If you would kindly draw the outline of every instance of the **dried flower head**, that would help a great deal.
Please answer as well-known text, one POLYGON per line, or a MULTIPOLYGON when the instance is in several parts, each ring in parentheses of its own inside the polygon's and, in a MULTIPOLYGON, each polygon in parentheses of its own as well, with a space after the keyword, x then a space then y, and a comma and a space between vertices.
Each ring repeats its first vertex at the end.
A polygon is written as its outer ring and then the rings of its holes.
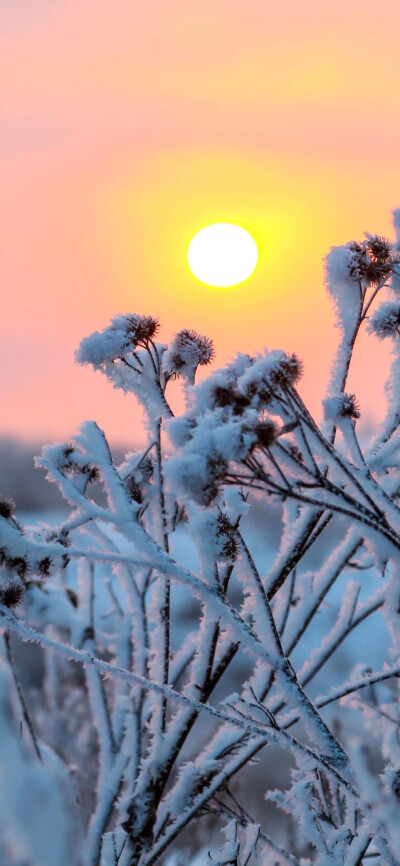
POLYGON ((5 564, 10 571, 15 571, 18 576, 23 580, 26 576, 29 570, 29 565, 27 559, 24 557, 7 557, 5 564))
POLYGON ((64 456, 65 460, 70 460, 75 451, 75 447, 71 443, 67 443, 64 447, 62 452, 64 456))
POLYGON ((48 555, 36 563, 38 564, 36 569, 38 574, 43 577, 49 577, 52 564, 52 560, 48 555))
POLYGON ((272 446, 278 437, 279 433, 278 428, 274 422, 267 419, 257 423, 253 430, 257 438, 257 446, 267 449, 272 446))
POLYGON ((340 419, 349 418, 356 421, 360 416, 360 412, 358 403, 354 394, 341 393, 327 398, 323 401, 325 418, 335 424, 340 424, 340 419))
POLYGON ((393 248, 391 243, 385 238, 378 235, 371 235, 366 232, 366 247, 371 259, 375 261, 386 262, 390 260, 393 254, 393 248))
POLYGON ((231 386, 216 385, 212 393, 212 402, 214 408, 223 408, 228 407, 232 409, 233 415, 242 415, 244 411, 251 403, 250 398, 238 392, 233 385, 231 386))
MULTIPOLYGON (((128 316, 120 318, 125 320, 124 326, 126 330, 126 334, 132 338, 136 345, 145 346, 148 342, 154 338, 159 328, 159 322, 156 318, 148 316, 128 315, 128 316)), ((113 320, 113 324, 120 320, 119 318, 113 320)))
POLYGON ((143 503, 143 493, 140 485, 134 475, 129 475, 124 482, 126 488, 130 496, 133 500, 139 504, 143 503))
POLYGON ((58 532, 50 532, 48 538, 49 542, 54 540, 57 544, 58 543, 64 547, 68 547, 71 546, 71 541, 68 529, 63 528, 58 532))
POLYGON ((90 465, 91 464, 87 464, 79 470, 87 477, 89 483, 99 480, 101 476, 98 467, 90 465))
POLYGON ((90 363, 96 368, 100 368, 104 363, 114 361, 135 350, 138 346, 145 347, 155 335, 159 327, 159 323, 156 318, 134 314, 120 315, 113 318, 110 325, 101 332, 96 331, 89 336, 83 339, 76 354, 76 360, 82 364, 90 363))
POLYGON ((0 587, 0 603, 8 608, 13 608, 21 603, 24 595, 24 589, 21 584, 13 581, 10 582, 0 587))
POLYGON ((343 394, 341 410, 341 417, 348 417, 354 420, 358 419, 360 416, 360 412, 359 405, 356 398, 355 394, 348 394, 343 394))
POLYGON ((184 329, 176 334, 166 355, 164 361, 169 373, 186 376, 190 381, 194 381, 194 377, 197 367, 210 363, 214 355, 213 342, 208 337, 199 334, 193 330, 184 329))
POLYGON ((370 285, 376 285, 383 281, 391 274, 393 265, 393 249, 391 244, 384 238, 367 234, 365 241, 360 243, 355 241, 350 242, 347 247, 350 252, 348 267, 350 277, 355 280, 361 280, 370 285))
POLYGON ((148 455, 143 459, 141 459, 139 465, 138 463, 137 471, 144 482, 149 482, 153 475, 154 471, 154 464, 152 458, 148 455))
POLYGON ((254 405, 259 408, 266 405, 277 396, 279 390, 293 387, 302 375, 302 365, 296 354, 286 355, 282 352, 277 353, 271 352, 257 360, 249 370, 249 374, 246 378, 246 394, 254 405))
POLYGON ((217 525, 216 534, 222 543, 221 554, 223 558, 235 561, 238 554, 238 545, 236 528, 225 514, 219 513, 217 520, 217 525))
POLYGON ((154 470, 154 465, 152 457, 148 454, 144 457, 139 458, 138 454, 131 454, 124 465, 120 469, 125 487, 127 491, 133 500, 140 504, 144 501, 145 488, 151 481, 154 470))
POLYGON ((55 446, 53 450, 54 452, 53 457, 55 464, 60 471, 69 476, 78 475, 82 476, 87 483, 99 480, 100 476, 99 469, 95 466, 86 462, 83 454, 75 447, 68 442, 65 446, 55 446))
POLYGON ((378 308, 371 317, 368 322, 367 328, 369 332, 375 335, 380 339, 384 339, 387 337, 397 337, 400 333, 400 307, 398 302, 391 301, 387 301, 378 308))
POLYGON ((275 383, 284 387, 297 384, 303 373, 303 365, 300 359, 294 353, 285 357, 282 361, 279 369, 272 373, 272 378, 275 383))
POLYGON ((0 516, 6 519, 8 519, 14 514, 15 510, 15 502, 11 497, 7 496, 2 496, 0 499, 0 516))

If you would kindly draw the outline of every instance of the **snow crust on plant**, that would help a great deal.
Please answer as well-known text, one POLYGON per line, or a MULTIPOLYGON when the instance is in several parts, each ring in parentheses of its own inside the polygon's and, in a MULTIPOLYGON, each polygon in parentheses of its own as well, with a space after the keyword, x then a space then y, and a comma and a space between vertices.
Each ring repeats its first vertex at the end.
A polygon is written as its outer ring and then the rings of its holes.
MULTIPOLYGON (((76 359, 101 371, 114 386, 134 395, 143 406, 147 443, 116 466, 105 435, 93 420, 85 422, 71 440, 44 447, 36 464, 61 491, 70 510, 57 524, 22 525, 10 497, 0 495, 0 624, 4 637, 0 684, 2 735, 0 742, 0 856, 5 866, 146 866, 190 862, 192 853, 169 854, 193 823, 209 814, 223 834, 213 837, 191 862, 251 866, 257 856, 262 866, 360 866, 371 858, 380 866, 397 863, 400 840, 397 817, 400 792, 399 700, 400 410, 400 347, 398 339, 398 248, 383 237, 367 234, 363 240, 332 249, 326 261, 326 284, 336 310, 340 332, 339 347, 323 404, 325 419, 322 430, 302 400, 300 359, 279 350, 240 355, 196 385, 196 371, 213 360, 213 341, 191 329, 181 329, 167 345, 156 341, 158 319, 136 314, 114 316, 109 326, 83 339, 76 359), (379 433, 366 446, 357 435, 361 409, 346 384, 359 332, 365 328, 372 338, 393 336, 388 411, 379 433), (285 833, 278 839, 273 821, 257 822, 233 782, 242 769, 258 760, 264 750, 271 767, 286 754, 286 779, 279 772, 276 791, 265 775, 266 796, 286 815, 285 833), (31 664, 30 649, 36 643, 44 676, 37 689, 26 688, 19 666, 31 664), (186 400, 184 413, 175 419, 169 400, 169 381, 181 378, 186 400), (272 543, 269 521, 278 528, 272 543), (378 293, 393 292, 382 302, 378 293), (22 655, 13 651, 23 641, 22 655)), ((399 244, 400 211, 394 214, 399 244)))
POLYGON ((210 363, 214 355, 213 342, 206 337, 192 330, 184 329, 176 334, 170 346, 163 357, 163 366, 164 370, 168 375, 172 374, 182 376, 192 383, 198 366, 203 366, 210 363))
POLYGON ((348 418, 355 420, 360 417, 360 413, 355 396, 356 395, 343 393, 339 395, 326 398, 323 402, 325 417, 328 421, 333 421, 336 425, 340 424, 342 419, 348 418))
POLYGON ((387 337, 399 337, 400 308, 399 303, 395 301, 386 301, 376 310, 369 320, 367 328, 370 333, 374 334, 380 339, 384 339, 387 337))
POLYGON ((101 332, 95 331, 89 336, 83 339, 76 355, 76 360, 82 364, 90 364, 96 368, 100 368, 107 362, 112 362, 146 342, 154 336, 158 327, 157 320, 151 317, 140 316, 135 314, 118 315, 113 318, 110 325, 101 332))
POLYGON ((345 245, 332 247, 325 260, 325 280, 328 293, 332 299, 339 326, 346 335, 350 334, 360 306, 360 290, 357 266, 357 254, 349 243, 345 245))

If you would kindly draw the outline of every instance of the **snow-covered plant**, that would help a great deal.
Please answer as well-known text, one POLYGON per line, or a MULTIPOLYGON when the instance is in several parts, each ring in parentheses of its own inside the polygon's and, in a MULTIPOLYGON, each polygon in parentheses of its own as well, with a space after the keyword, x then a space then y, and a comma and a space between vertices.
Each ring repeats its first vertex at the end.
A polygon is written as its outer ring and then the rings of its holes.
POLYGON ((100 370, 116 388, 132 393, 144 408, 147 443, 116 466, 105 436, 95 422, 86 422, 70 442, 46 446, 36 463, 61 490, 70 511, 60 526, 21 526, 10 498, 0 499, 0 623, 4 636, 0 689, 1 862, 7 866, 149 866, 161 862, 247 865, 251 863, 334 866, 399 863, 400 731, 400 295, 399 260, 400 216, 396 211, 397 242, 374 236, 332 249, 326 260, 326 285, 336 311, 340 340, 325 399, 322 426, 313 419, 301 396, 299 358, 278 350, 238 356, 195 385, 196 370, 213 359, 213 342, 192 330, 181 330, 167 346, 157 341, 158 321, 149 315, 117 315, 108 327, 83 339, 76 360, 100 370), (378 433, 367 443, 359 437, 360 406, 346 388, 356 338, 364 324, 372 335, 392 340, 393 364, 387 388, 388 410, 378 433), (249 781, 240 791, 241 771, 265 754, 266 764, 289 767, 291 776, 275 773, 275 788, 265 781, 261 822, 248 812, 249 781), (281 510, 281 531, 274 546, 262 525, 252 522, 252 509, 271 516, 271 503, 281 510), (179 378, 186 394, 185 412, 175 418, 169 402, 168 382, 179 378), (31 664, 42 665, 33 687, 28 684, 31 664), (214 839, 198 829, 207 818, 214 839), (197 852, 186 831, 189 826, 199 840, 197 852), (277 807, 288 816, 276 827, 277 807))

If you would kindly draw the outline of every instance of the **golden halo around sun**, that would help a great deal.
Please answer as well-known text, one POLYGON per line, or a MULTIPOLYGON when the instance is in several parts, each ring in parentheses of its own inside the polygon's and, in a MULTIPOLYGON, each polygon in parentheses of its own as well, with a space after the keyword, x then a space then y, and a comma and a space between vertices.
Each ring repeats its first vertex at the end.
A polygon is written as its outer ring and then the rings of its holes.
POLYGON ((255 240, 244 228, 232 223, 214 223, 203 228, 196 233, 189 244, 187 252, 187 260, 189 268, 194 277, 202 283, 211 287, 224 289, 234 287, 246 281, 252 274, 256 267, 258 259, 258 250, 255 240))

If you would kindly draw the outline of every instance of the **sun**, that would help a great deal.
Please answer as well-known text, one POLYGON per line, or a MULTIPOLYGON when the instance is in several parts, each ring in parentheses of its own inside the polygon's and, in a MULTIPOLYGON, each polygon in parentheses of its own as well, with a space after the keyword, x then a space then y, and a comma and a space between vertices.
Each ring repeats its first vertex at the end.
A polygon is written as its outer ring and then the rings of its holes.
POLYGON ((187 252, 187 260, 189 268, 194 277, 202 283, 212 287, 224 289, 236 286, 247 280, 255 270, 258 259, 258 250, 255 240, 245 229, 235 224, 222 222, 208 225, 197 232, 190 242, 187 252))

